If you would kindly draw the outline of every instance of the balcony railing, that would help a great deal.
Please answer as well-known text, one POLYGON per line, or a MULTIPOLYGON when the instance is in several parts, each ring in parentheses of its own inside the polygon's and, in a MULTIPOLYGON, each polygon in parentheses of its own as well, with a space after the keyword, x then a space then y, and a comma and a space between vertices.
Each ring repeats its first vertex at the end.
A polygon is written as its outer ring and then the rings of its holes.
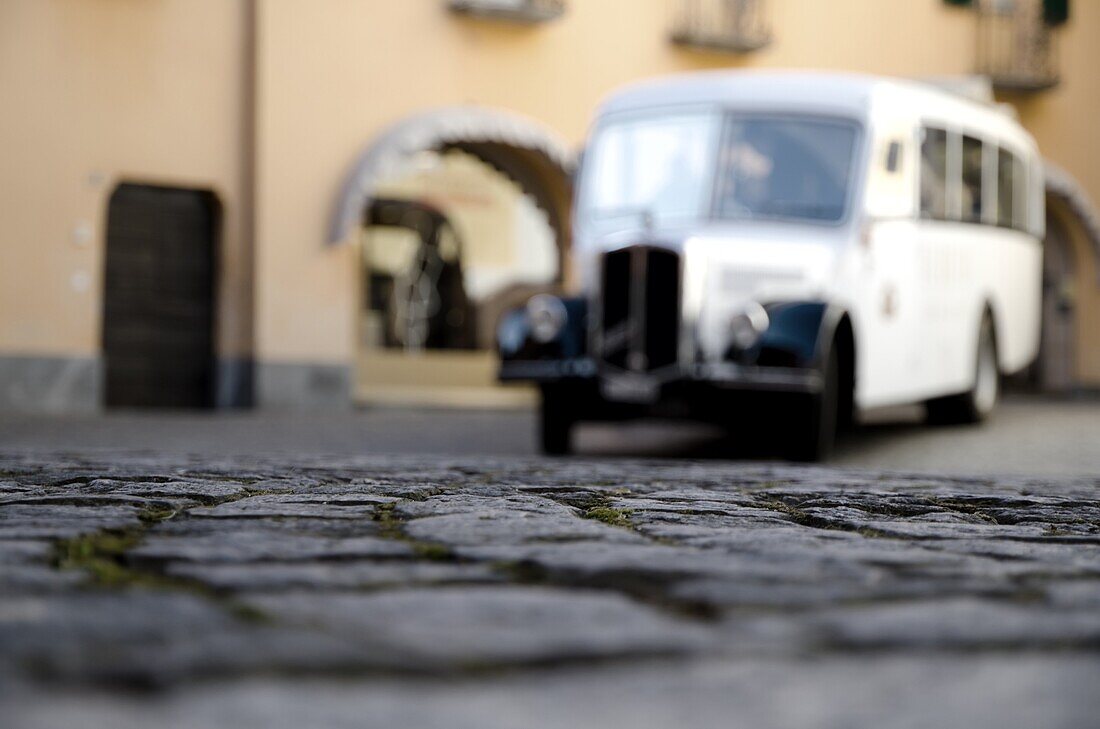
POLYGON ((766 0, 679 0, 671 35, 673 42, 690 47, 739 53, 749 52, 762 48, 771 42, 771 27, 766 0))
POLYGON ((452 12, 465 15, 478 16, 531 24, 554 20, 565 13, 565 0, 448 0, 448 6, 452 12))
POLYGON ((978 4, 978 72, 989 76, 995 88, 1002 91, 1033 92, 1053 87, 1059 82, 1058 47, 1058 31, 1046 22, 1042 0, 982 0, 978 4))

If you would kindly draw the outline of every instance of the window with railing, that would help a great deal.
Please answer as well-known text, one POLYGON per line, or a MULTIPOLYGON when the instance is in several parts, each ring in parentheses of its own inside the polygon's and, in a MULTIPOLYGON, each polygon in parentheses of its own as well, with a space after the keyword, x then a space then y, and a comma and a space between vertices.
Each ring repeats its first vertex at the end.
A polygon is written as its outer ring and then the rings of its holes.
POLYGON ((453 12, 465 15, 486 17, 525 23, 536 23, 554 20, 565 13, 565 0, 448 0, 448 7, 453 12))
POLYGON ((762 48, 770 43, 772 36, 767 0, 678 0, 671 35, 673 42, 685 46, 740 53, 750 52, 762 48))
POLYGON ((1060 74, 1058 60, 1058 25, 1068 17, 1068 3, 1048 0, 980 0, 975 4, 978 15, 977 71, 988 75, 997 90, 1027 92, 1050 88, 1058 83, 1060 74))

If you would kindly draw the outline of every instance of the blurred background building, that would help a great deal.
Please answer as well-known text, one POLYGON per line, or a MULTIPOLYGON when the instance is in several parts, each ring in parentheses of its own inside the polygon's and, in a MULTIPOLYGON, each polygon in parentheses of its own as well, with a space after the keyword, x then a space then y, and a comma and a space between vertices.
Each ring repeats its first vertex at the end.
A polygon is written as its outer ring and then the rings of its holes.
POLYGON ((337 406, 374 400, 498 404, 524 398, 526 393, 495 388, 491 344, 497 315, 534 292, 567 285, 571 176, 589 118, 602 95, 625 82, 657 74, 712 68, 790 67, 852 70, 920 78, 1011 105, 1049 161, 1043 350, 1030 383, 1048 391, 1100 387, 1100 226, 1090 200, 1100 200, 1100 148, 1094 131, 1100 112, 1100 2, 1059 0, 431 0, 2 0, 0 18, 0 409, 66 412, 117 406, 337 406))

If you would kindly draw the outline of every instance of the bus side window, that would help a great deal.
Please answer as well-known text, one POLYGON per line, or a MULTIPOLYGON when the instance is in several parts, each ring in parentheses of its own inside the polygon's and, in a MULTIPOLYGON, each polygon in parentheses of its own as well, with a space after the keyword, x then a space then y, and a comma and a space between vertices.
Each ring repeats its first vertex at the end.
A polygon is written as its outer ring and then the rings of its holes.
POLYGON ((1016 207, 1016 191, 1021 186, 1022 180, 1017 179, 1019 161, 1012 153, 1002 148, 998 150, 997 201, 998 205, 997 224, 1002 227, 1014 227, 1017 216, 1016 207))
POLYGON ((925 127, 922 131, 920 175, 920 209, 922 217, 944 221, 947 217, 947 134, 944 130, 925 127))
POLYGON ((978 223, 982 222, 982 198, 983 144, 981 140, 964 135, 962 142, 962 221, 978 223))
POLYGON ((1029 184, 1028 167, 1022 159, 1015 158, 1015 171, 1014 175, 1015 199, 1013 226, 1018 230, 1027 232, 1029 228, 1029 210, 1031 203, 1031 193, 1029 184))

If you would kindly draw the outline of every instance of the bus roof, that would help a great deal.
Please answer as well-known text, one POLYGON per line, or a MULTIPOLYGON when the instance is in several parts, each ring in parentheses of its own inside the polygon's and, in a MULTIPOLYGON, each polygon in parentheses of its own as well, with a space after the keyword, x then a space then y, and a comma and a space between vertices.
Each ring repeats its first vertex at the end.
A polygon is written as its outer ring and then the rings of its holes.
POLYGON ((838 115, 867 121, 880 112, 895 116, 904 115, 949 127, 962 126, 991 134, 1035 150, 1034 142, 1017 122, 994 105, 977 102, 942 90, 929 84, 875 75, 833 72, 758 70, 747 71, 722 70, 691 73, 661 77, 631 84, 609 95, 598 110, 600 115, 682 106, 714 105, 756 111, 784 111, 838 115))

